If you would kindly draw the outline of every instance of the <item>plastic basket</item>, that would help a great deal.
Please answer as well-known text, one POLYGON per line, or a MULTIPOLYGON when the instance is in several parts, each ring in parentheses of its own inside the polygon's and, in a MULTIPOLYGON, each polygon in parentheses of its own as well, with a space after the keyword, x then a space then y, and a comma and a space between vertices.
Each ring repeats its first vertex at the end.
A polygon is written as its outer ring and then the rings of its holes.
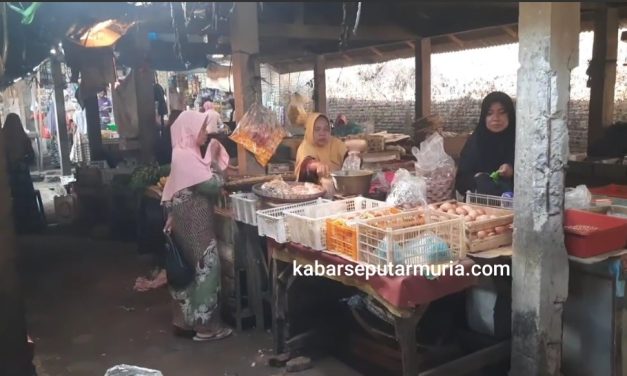
POLYGON ((497 196, 476 193, 470 192, 466 192, 466 203, 494 207, 498 208, 513 209, 513 198, 497 196))
POLYGON ((362 221, 371 219, 375 216, 380 217, 401 213, 401 210, 393 207, 388 208, 379 208, 357 213, 351 213, 339 216, 326 220, 326 246, 328 251, 341 254, 353 260, 358 260, 358 249, 357 224, 362 221), (367 213, 367 216, 362 215, 367 213))
POLYGON ((320 198, 316 200, 294 204, 289 204, 274 208, 261 210, 257 210, 257 222, 259 235, 269 237, 280 243, 286 243, 289 239, 289 234, 285 219, 285 210, 294 209, 330 202, 332 201, 320 198))
POLYGON ((461 218, 431 210, 424 211, 418 210, 366 221, 358 224, 359 250, 359 261, 379 266, 391 264, 396 265, 419 265, 446 264, 460 260, 464 255, 464 226, 461 218))
POLYGON ((350 212, 358 212, 375 208, 392 207, 384 202, 360 197, 356 197, 351 199, 335 201, 318 205, 290 209, 285 211, 285 218, 288 228, 290 236, 290 241, 302 244, 315 250, 322 250, 326 249, 326 220, 350 212))
POLYGON ((255 194, 251 193, 235 193, 230 196, 232 204, 234 217, 235 220, 246 224, 253 225, 257 226, 257 217, 256 213, 259 205, 259 199, 255 194))

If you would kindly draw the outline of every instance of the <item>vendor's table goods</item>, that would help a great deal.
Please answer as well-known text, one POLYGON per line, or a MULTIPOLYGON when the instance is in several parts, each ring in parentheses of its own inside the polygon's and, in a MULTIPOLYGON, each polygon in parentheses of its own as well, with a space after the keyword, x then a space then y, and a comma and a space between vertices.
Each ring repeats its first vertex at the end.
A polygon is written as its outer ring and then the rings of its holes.
POLYGON ((430 208, 445 213, 458 216, 464 219, 466 250, 472 253, 496 248, 502 246, 510 245, 512 242, 513 218, 513 211, 494 207, 461 203, 455 200, 450 200, 442 203, 430 204, 430 208))
POLYGON ((352 212, 361 212, 370 209, 392 207, 384 202, 368 199, 361 197, 357 197, 349 199, 337 201, 311 206, 287 210, 285 211, 287 224, 289 228, 290 237, 291 241, 302 244, 316 250, 322 250, 326 249, 326 220, 336 216, 352 212))
POLYGON ((429 209, 412 211, 380 218, 371 219, 358 224, 359 247, 358 252, 359 261, 375 265, 417 265, 448 264, 460 260, 464 255, 464 224, 463 219, 455 216, 429 209))
POLYGON ((256 213, 259 206, 259 198, 253 193, 237 193, 231 195, 232 206, 235 220, 244 223, 256 226, 257 224, 257 217, 256 213))
POLYGON ((285 182, 281 180, 273 180, 273 181, 253 186, 253 192, 258 196, 271 202, 280 203, 296 203, 314 200, 324 196, 326 192, 321 186, 311 183, 285 182))
POLYGON ((294 209, 331 202, 331 201, 319 198, 317 200, 294 204, 285 205, 274 208, 261 210, 257 211, 257 216, 258 232, 260 236, 266 236, 271 238, 280 243, 285 243, 290 239, 288 229, 285 218, 285 210, 294 209))
POLYGON ((326 240, 327 250, 339 253, 353 260, 358 260, 358 247, 357 224, 361 221, 402 213, 398 208, 380 208, 362 212, 355 212, 339 216, 326 220, 326 240))
POLYGON ((373 173, 372 171, 366 170, 341 170, 331 174, 336 192, 345 195, 367 195, 370 189, 373 173))
POLYGON ((566 210, 564 218, 565 245, 569 254, 580 258, 590 257, 609 252, 623 248, 627 245, 627 220, 625 219, 600 214, 577 210, 566 210))

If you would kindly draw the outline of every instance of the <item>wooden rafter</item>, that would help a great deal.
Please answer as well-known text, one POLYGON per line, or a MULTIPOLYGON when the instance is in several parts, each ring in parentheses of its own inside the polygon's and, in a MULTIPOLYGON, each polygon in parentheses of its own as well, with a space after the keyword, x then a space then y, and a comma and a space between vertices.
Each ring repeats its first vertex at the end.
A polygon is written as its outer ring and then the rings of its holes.
POLYGON ((464 48, 464 42, 453 34, 449 34, 447 37, 456 44, 462 48, 464 48))
MULTIPOLYGON (((259 36, 262 38, 283 38, 313 40, 338 40, 341 32, 340 25, 331 26, 327 25, 287 24, 259 24, 259 36)), ((350 36, 352 40, 392 41, 410 40, 416 38, 416 35, 396 26, 375 26, 371 27, 367 26, 359 27, 358 35, 350 36)))

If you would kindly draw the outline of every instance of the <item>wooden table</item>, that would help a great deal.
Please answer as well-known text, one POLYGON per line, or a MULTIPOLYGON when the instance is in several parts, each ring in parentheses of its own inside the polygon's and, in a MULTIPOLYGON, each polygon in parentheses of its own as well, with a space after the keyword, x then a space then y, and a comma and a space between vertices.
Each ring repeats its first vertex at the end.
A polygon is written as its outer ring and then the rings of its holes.
MULTIPOLYGON (((431 302, 450 294, 462 291, 475 284, 476 278, 468 276, 464 277, 444 276, 431 280, 421 276, 397 277, 374 276, 368 280, 361 276, 324 276, 347 286, 354 287, 369 295, 386 308, 394 318, 395 335, 400 348, 403 373, 404 376, 416 376, 423 368, 416 352, 416 327, 431 302)), ((281 245, 268 238, 268 250, 272 265, 272 289, 273 327, 275 351, 278 354, 286 351, 286 343, 291 336, 288 315, 288 300, 290 287, 298 277, 294 275, 293 265, 312 265, 317 262, 326 265, 355 263, 338 256, 324 252, 314 251, 301 245, 290 243, 281 245)), ((464 267, 468 270, 473 264, 471 260, 464 260, 464 267)))

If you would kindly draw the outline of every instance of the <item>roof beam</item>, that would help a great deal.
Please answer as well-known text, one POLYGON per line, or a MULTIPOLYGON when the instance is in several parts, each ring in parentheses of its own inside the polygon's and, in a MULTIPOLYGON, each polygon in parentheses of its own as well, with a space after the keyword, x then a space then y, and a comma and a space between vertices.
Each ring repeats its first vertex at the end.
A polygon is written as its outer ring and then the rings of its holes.
POLYGON ((452 41, 458 45, 462 48, 464 48, 464 42, 460 39, 454 35, 453 34, 449 34, 447 37, 452 41))
POLYGON ((371 47, 370 50, 380 57, 383 57, 384 56, 382 52, 377 48, 375 47, 371 47))
MULTIPOLYGON (((295 23, 291 24, 259 24, 259 36, 262 38, 288 38, 299 39, 322 40, 339 40, 341 33, 341 29, 340 25, 315 25, 299 24, 295 23)), ((416 35, 399 27, 390 25, 391 26, 379 26, 373 27, 363 26, 358 28, 356 35, 349 37, 354 40, 389 41, 395 41, 415 39, 416 35)))
POLYGON ((513 39, 518 40, 518 36, 517 32, 511 27, 509 26, 505 26, 501 28, 504 31, 512 37, 513 39))

